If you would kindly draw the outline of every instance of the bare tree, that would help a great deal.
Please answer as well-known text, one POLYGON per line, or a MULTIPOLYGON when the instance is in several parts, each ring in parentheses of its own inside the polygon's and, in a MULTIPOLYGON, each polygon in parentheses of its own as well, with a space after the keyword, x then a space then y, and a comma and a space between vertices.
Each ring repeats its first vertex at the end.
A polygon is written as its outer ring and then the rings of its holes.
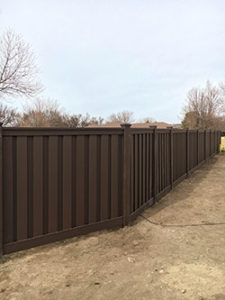
POLYGON ((0 96, 19 96, 17 95, 33 96, 41 91, 41 85, 36 79, 37 73, 38 73, 33 53, 30 47, 27 43, 26 44, 20 35, 16 34, 12 31, 8 30, 3 35, 0 40, 0 96))
POLYGON ((19 115, 16 111, 17 110, 12 109, 1 103, 0 104, 0 122, 3 123, 3 126, 12 126, 16 125, 17 121, 18 121, 19 115))
POLYGON ((193 88, 188 92, 187 97, 187 104, 184 108, 183 113, 184 111, 184 118, 182 122, 183 127, 187 127, 197 129, 202 129, 217 128, 219 120, 222 120, 225 110, 225 98, 222 92, 221 88, 214 86, 208 81, 205 88, 193 88))
POLYGON ((134 113, 126 110, 125 110, 121 112, 115 114, 115 113, 112 114, 108 117, 107 122, 115 122, 126 123, 130 123, 134 122, 134 113))
POLYGON ((94 124, 102 124, 103 120, 100 116, 99 118, 92 117, 88 114, 84 115, 78 114, 72 114, 72 115, 65 113, 59 105, 57 101, 35 99, 34 102, 24 107, 24 112, 20 117, 18 121, 18 126, 25 127, 67 127, 71 128, 84 127, 94 124))
POLYGON ((84 115, 80 114, 74 114, 70 115, 68 114, 64 114, 63 116, 63 120, 65 127, 73 128, 80 127, 86 127, 90 125, 100 125, 103 123, 104 119, 100 117, 99 118, 93 117, 92 117, 88 114, 84 115))
POLYGON ((35 99, 32 103, 25 106, 24 105, 24 110, 20 117, 19 121, 18 122, 18 126, 25 127, 62 127, 63 123, 61 111, 57 102, 58 101, 48 100, 35 99))
POLYGON ((142 119, 141 118, 141 122, 146 123, 155 123, 156 121, 154 118, 150 117, 146 117, 142 119))

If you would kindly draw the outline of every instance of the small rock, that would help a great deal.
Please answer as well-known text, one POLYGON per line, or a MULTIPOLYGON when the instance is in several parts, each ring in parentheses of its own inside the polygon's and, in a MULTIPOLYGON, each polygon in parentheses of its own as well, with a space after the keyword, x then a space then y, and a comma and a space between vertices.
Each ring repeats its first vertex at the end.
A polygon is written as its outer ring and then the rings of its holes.
POLYGON ((156 272, 159 270, 156 268, 153 270, 156 272))
POLYGON ((126 258, 128 259, 128 262, 133 263, 135 262, 135 258, 131 257, 126 258))
POLYGON ((164 273, 164 270, 162 268, 159 272, 160 274, 164 273))
POLYGON ((183 289, 182 292, 183 294, 186 293, 186 289, 183 289))
POLYGON ((68 283, 67 282, 66 287, 70 287, 70 284, 68 283))
POLYGON ((134 240, 133 243, 134 246, 138 246, 139 245, 138 241, 134 240))
POLYGON ((97 285, 100 285, 100 282, 96 282, 93 284, 97 285))

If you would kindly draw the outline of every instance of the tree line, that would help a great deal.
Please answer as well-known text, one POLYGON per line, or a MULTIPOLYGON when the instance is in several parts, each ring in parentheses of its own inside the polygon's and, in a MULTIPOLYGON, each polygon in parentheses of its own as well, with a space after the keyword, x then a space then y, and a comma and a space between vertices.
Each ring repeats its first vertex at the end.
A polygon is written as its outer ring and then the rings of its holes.
POLYGON ((133 112, 127 111, 123 111, 116 114, 111 114, 108 118, 96 117, 90 116, 87 112, 85 115, 79 114, 69 114, 63 111, 57 101, 45 100, 37 98, 25 106, 23 112, 19 113, 15 109, 1 103, 0 104, 0 122, 3 123, 3 126, 18 127, 60 127, 71 128, 86 127, 92 125, 101 125, 104 123, 113 123, 117 122, 122 123, 132 123, 134 120, 133 116, 133 112))

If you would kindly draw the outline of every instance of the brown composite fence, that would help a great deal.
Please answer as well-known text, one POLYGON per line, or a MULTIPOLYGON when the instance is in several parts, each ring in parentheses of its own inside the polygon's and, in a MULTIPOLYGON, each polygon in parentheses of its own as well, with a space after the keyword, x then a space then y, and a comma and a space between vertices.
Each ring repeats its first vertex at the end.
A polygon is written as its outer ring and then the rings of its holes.
POLYGON ((121 125, 121 128, 60 129, 38 128, 0 128, 0 248, 2 253, 8 253, 63 239, 101 229, 111 228, 125 225, 170 190, 173 186, 181 181, 211 156, 218 152, 220 140, 220 131, 206 131, 169 129, 157 129, 153 127, 146 129, 134 129, 127 125, 121 125))

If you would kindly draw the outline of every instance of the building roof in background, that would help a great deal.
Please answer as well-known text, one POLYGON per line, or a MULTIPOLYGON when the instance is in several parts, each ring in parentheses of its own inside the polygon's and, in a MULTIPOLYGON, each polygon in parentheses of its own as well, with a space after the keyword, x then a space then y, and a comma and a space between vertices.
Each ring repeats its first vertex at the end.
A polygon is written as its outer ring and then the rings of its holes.
MULTIPOLYGON (((131 124, 131 127, 134 128, 149 128, 149 126, 157 126, 157 128, 165 128, 169 127, 180 128, 180 124, 171 124, 164 122, 153 122, 151 123, 147 122, 145 123, 135 123, 131 124)), ((87 126, 90 128, 106 128, 104 127, 112 128, 116 128, 121 127, 121 123, 119 122, 110 122, 112 123, 108 123, 100 125, 95 125, 95 124, 87 126)))

